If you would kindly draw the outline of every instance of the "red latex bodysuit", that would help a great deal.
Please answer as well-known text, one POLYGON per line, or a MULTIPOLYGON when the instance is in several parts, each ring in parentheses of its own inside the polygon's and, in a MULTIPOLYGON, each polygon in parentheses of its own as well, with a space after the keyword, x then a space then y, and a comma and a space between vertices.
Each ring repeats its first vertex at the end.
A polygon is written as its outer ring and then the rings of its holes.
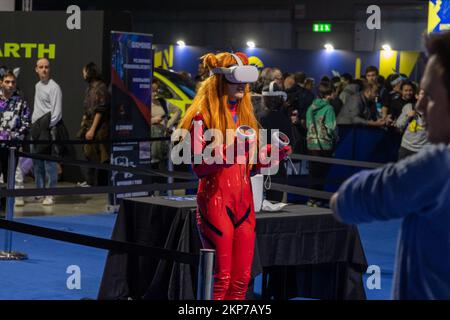
MULTIPOLYGON (((216 249, 216 262, 215 266, 213 296, 214 300, 241 300, 245 299, 248 284, 250 280, 255 238, 255 218, 249 166, 245 164, 207 164, 203 162, 193 166, 194 172, 200 177, 197 195, 197 223, 204 248, 216 249)), ((203 135, 204 129, 202 114, 197 114, 194 118, 194 124, 191 128, 191 138, 201 141, 202 151, 206 144, 203 135), (202 128, 195 138, 193 129, 195 125, 202 128)), ((236 123, 239 123, 236 114, 236 106, 228 106, 236 123)))

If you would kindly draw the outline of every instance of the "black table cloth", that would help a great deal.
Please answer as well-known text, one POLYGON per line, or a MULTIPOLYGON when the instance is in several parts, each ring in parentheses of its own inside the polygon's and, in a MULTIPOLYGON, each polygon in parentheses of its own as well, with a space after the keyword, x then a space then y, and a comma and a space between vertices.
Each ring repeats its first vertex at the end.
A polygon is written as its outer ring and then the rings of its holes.
MULTIPOLYGON (((297 205, 288 205, 281 212, 273 213, 263 212, 257 213, 256 226, 257 233, 252 271, 252 277, 263 273, 262 299, 287 299, 300 296, 321 299, 365 299, 362 275, 368 268, 357 228, 339 223, 333 217, 330 210, 297 205)), ((182 198, 171 200, 164 197, 146 197, 123 200, 113 232, 112 239, 132 242, 184 252, 198 253, 201 246, 196 227, 195 212, 196 202, 182 198)), ((140 257, 130 254, 109 252, 106 262, 98 299, 171 299, 178 300, 195 298, 197 279, 197 267, 148 257, 140 257)), ((251 286, 247 298, 253 298, 251 286)))

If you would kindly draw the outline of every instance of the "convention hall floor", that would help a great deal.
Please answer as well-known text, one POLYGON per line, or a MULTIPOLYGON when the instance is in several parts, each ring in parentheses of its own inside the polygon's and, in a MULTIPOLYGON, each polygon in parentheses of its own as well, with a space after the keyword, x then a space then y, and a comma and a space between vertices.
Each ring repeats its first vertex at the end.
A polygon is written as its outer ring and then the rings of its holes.
MULTIPOLYGON (((42 205, 40 200, 38 200, 33 197, 25 197, 25 206, 15 206, 14 215, 16 217, 45 216, 52 216, 56 215, 61 216, 88 214, 94 214, 107 211, 108 200, 108 196, 104 194, 96 194, 92 195, 73 195, 55 196, 55 204, 51 206, 46 206, 42 205)), ((57 187, 73 187, 77 184, 65 182, 59 182, 57 187)), ((33 182, 27 182, 24 188, 34 188, 33 182)))
MULTIPOLYGON (((14 232, 12 246, 14 251, 22 252, 28 254, 28 260, 18 261, 0 261, 0 274, 9 275, 0 279, 0 300, 37 299, 75 300, 85 298, 95 299, 99 288, 107 252, 105 250, 87 247, 14 232), (68 289, 67 284, 67 268, 74 265, 79 266, 83 273, 81 287, 76 290, 68 289)), ((32 197, 25 198, 25 207, 15 207, 15 219, 19 222, 60 230, 104 238, 110 238, 117 214, 107 212, 107 195, 72 195, 68 196, 56 196, 56 203, 52 206, 44 206, 32 197)), ((371 290, 365 285, 367 299, 389 299, 391 289, 396 241, 401 220, 358 225, 364 249, 369 265, 378 265, 381 270, 381 280, 380 287, 371 290)), ((255 278, 255 294, 259 296, 261 288, 261 276, 255 278)), ((4 231, 0 229, 0 249, 4 244, 4 231)), ((74 187, 74 183, 59 183, 59 187, 74 187)), ((26 183, 25 188, 34 188, 32 181, 26 183)), ((364 284, 368 279, 369 274, 364 274, 364 284)))

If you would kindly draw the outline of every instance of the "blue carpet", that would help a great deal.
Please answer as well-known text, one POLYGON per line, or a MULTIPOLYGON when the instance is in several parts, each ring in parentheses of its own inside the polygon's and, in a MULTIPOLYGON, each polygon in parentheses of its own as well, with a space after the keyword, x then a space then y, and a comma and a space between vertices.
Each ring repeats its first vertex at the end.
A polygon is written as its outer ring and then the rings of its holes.
MULTIPOLYGON (((0 299, 54 299, 67 300, 96 297, 100 283, 107 252, 103 250, 47 239, 19 233, 13 233, 13 250, 28 253, 29 259, 22 261, 0 261, 0 299), (81 289, 68 289, 66 283, 67 279, 70 275, 65 272, 70 265, 76 265, 80 267, 81 273, 81 289)), ((99 214, 95 215, 37 217, 35 218, 20 218, 15 221, 61 230, 100 237, 110 238, 116 215, 108 214, 99 214)), ((4 232, 0 231, 0 243, 3 247, 4 232)))
MULTIPOLYGON (((368 224, 362 224, 358 226, 363 246, 369 266, 372 265, 376 265, 380 267, 381 273, 381 289, 369 289, 365 286, 367 297, 370 300, 385 300, 390 299, 391 295, 393 273, 397 241, 398 234, 401 224, 401 220, 393 220, 391 221, 375 222, 368 224)), ((364 285, 368 277, 367 273, 364 277, 364 285)))
MULTIPOLYGON (((24 261, 0 261, 0 300, 25 299, 40 299, 77 300, 83 298, 95 298, 98 292, 107 252, 106 251, 18 233, 13 233, 13 250, 29 254, 29 259, 24 261), (81 273, 81 289, 68 289, 66 283, 67 279, 70 275, 65 272, 70 265, 76 265, 80 267, 81 273)), ((360 235, 369 265, 378 265, 381 269, 381 289, 366 290, 368 299, 389 299, 391 290, 397 234, 400 226, 400 220, 385 222, 378 222, 359 226, 360 235)), ((67 231, 106 238, 110 238, 116 215, 112 214, 98 214, 96 215, 64 216, 52 216, 29 218, 20 218, 16 221, 67 231)), ((256 295, 261 293, 261 277, 256 277, 254 285, 256 295)), ((0 230, 0 244, 3 248, 4 235, 0 230)), ((367 278, 365 274, 364 285, 367 278)))

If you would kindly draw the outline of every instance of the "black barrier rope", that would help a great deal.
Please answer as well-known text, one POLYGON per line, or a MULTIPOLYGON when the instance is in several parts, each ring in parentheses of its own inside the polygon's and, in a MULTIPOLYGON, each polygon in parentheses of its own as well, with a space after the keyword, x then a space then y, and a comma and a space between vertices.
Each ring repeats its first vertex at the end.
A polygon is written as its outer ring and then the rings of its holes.
POLYGON ((289 183, 295 181, 297 186, 301 183, 307 185, 320 185, 324 184, 331 185, 340 185, 345 182, 348 178, 314 178, 308 175, 292 176, 288 175, 287 177, 280 177, 272 178, 272 181, 278 183, 288 184, 289 186, 289 183))
POLYGON ((0 228, 16 232, 28 234, 35 236, 72 243, 75 244, 118 252, 122 252, 142 256, 150 256, 157 259, 167 260, 190 265, 198 265, 199 255, 165 249, 162 248, 150 247, 144 245, 101 238, 64 231, 26 224, 13 221, 0 219, 0 228))
POLYGON ((379 163, 360 161, 353 160, 341 159, 326 157, 322 157, 300 154, 291 154, 290 157, 293 160, 306 160, 316 162, 326 163, 338 165, 342 165, 349 166, 365 168, 371 168, 371 169, 380 167, 384 165, 383 163, 379 163))
MULTIPOLYGON (((170 137, 156 137, 154 138, 144 138, 101 140, 37 140, 33 141, 31 140, 0 140, 0 144, 13 145, 15 146, 25 144, 110 144, 129 143, 140 142, 163 141, 171 141, 170 137)), ((290 157, 293 160, 304 160, 325 163, 357 167, 366 168, 377 168, 385 164, 380 163, 333 158, 313 156, 304 154, 291 154, 290 157)))
MULTIPOLYGON (((181 172, 157 171, 146 168, 121 166, 117 165, 96 163, 87 161, 72 159, 68 159, 44 155, 18 152, 18 156, 34 159, 41 160, 58 162, 63 164, 77 166, 82 166, 99 169, 119 171, 120 172, 126 172, 144 175, 169 177, 188 180, 197 179, 197 177, 191 173, 181 172)), ((292 154, 290 157, 295 160, 305 160, 340 165, 369 168, 377 168, 385 164, 380 163, 366 162, 351 160, 339 159, 324 157, 320 157, 297 154, 292 154)))
POLYGON ((188 180, 197 179, 197 177, 189 173, 184 172, 158 171, 146 168, 138 167, 123 166, 117 165, 97 163, 83 160, 69 159, 45 155, 35 154, 29 153, 17 152, 18 156, 32 159, 57 162, 63 164, 75 166, 80 166, 111 171, 124 172, 150 176, 160 176, 168 178, 170 177, 180 179, 188 180))
POLYGON ((332 192, 321 191, 312 189, 294 186, 282 184, 274 183, 272 181, 271 185, 271 189, 277 191, 285 192, 293 194, 312 197, 327 200, 329 200, 333 194, 332 192))
POLYGON ((11 145, 15 146, 20 145, 46 144, 50 145, 57 144, 68 144, 72 145, 87 144, 113 144, 128 143, 141 142, 164 141, 170 141, 170 137, 148 137, 144 138, 122 139, 91 140, 0 140, 0 144, 11 145))
MULTIPOLYGON (((0 189, 0 195, 13 197, 18 196, 62 195, 75 194, 120 193, 126 193, 144 191, 187 189, 197 187, 197 182, 189 184, 171 184, 169 188, 167 184, 161 185, 161 184, 122 186, 88 187, 88 189, 72 188, 30 189, 24 189, 12 190, 0 189)), ((159 176, 189 180, 198 179, 195 175, 183 172, 158 171, 145 168, 130 167, 108 164, 104 164, 72 159, 66 159, 44 155, 17 152, 19 156, 46 161, 53 161, 68 165, 77 166, 81 166, 112 171, 133 173, 142 175, 159 176)), ((339 159, 298 154, 292 154, 290 157, 295 160, 306 160, 341 165, 370 168, 378 168, 384 164, 378 163, 339 159)), ((278 191, 329 200, 333 193, 283 184, 274 183, 271 188, 278 191)), ((161 139, 168 140, 168 136, 161 138, 157 138, 143 139, 146 141, 161 139)), ((135 142, 140 139, 129 140, 135 142)), ((339 178, 338 182, 343 182, 339 178)), ((94 143, 101 143, 97 141, 94 143)), ((76 141, 77 143, 82 141, 76 141)))
POLYGON ((155 191, 180 190, 185 189, 194 189, 198 187, 198 181, 193 181, 191 182, 186 182, 158 184, 131 185, 123 186, 103 186, 81 187, 71 187, 49 188, 48 189, 42 188, 15 189, 11 190, 4 188, 0 188, 0 197, 11 197, 34 196, 59 195, 76 195, 93 194, 116 193, 129 193, 146 191, 150 192, 155 191))

